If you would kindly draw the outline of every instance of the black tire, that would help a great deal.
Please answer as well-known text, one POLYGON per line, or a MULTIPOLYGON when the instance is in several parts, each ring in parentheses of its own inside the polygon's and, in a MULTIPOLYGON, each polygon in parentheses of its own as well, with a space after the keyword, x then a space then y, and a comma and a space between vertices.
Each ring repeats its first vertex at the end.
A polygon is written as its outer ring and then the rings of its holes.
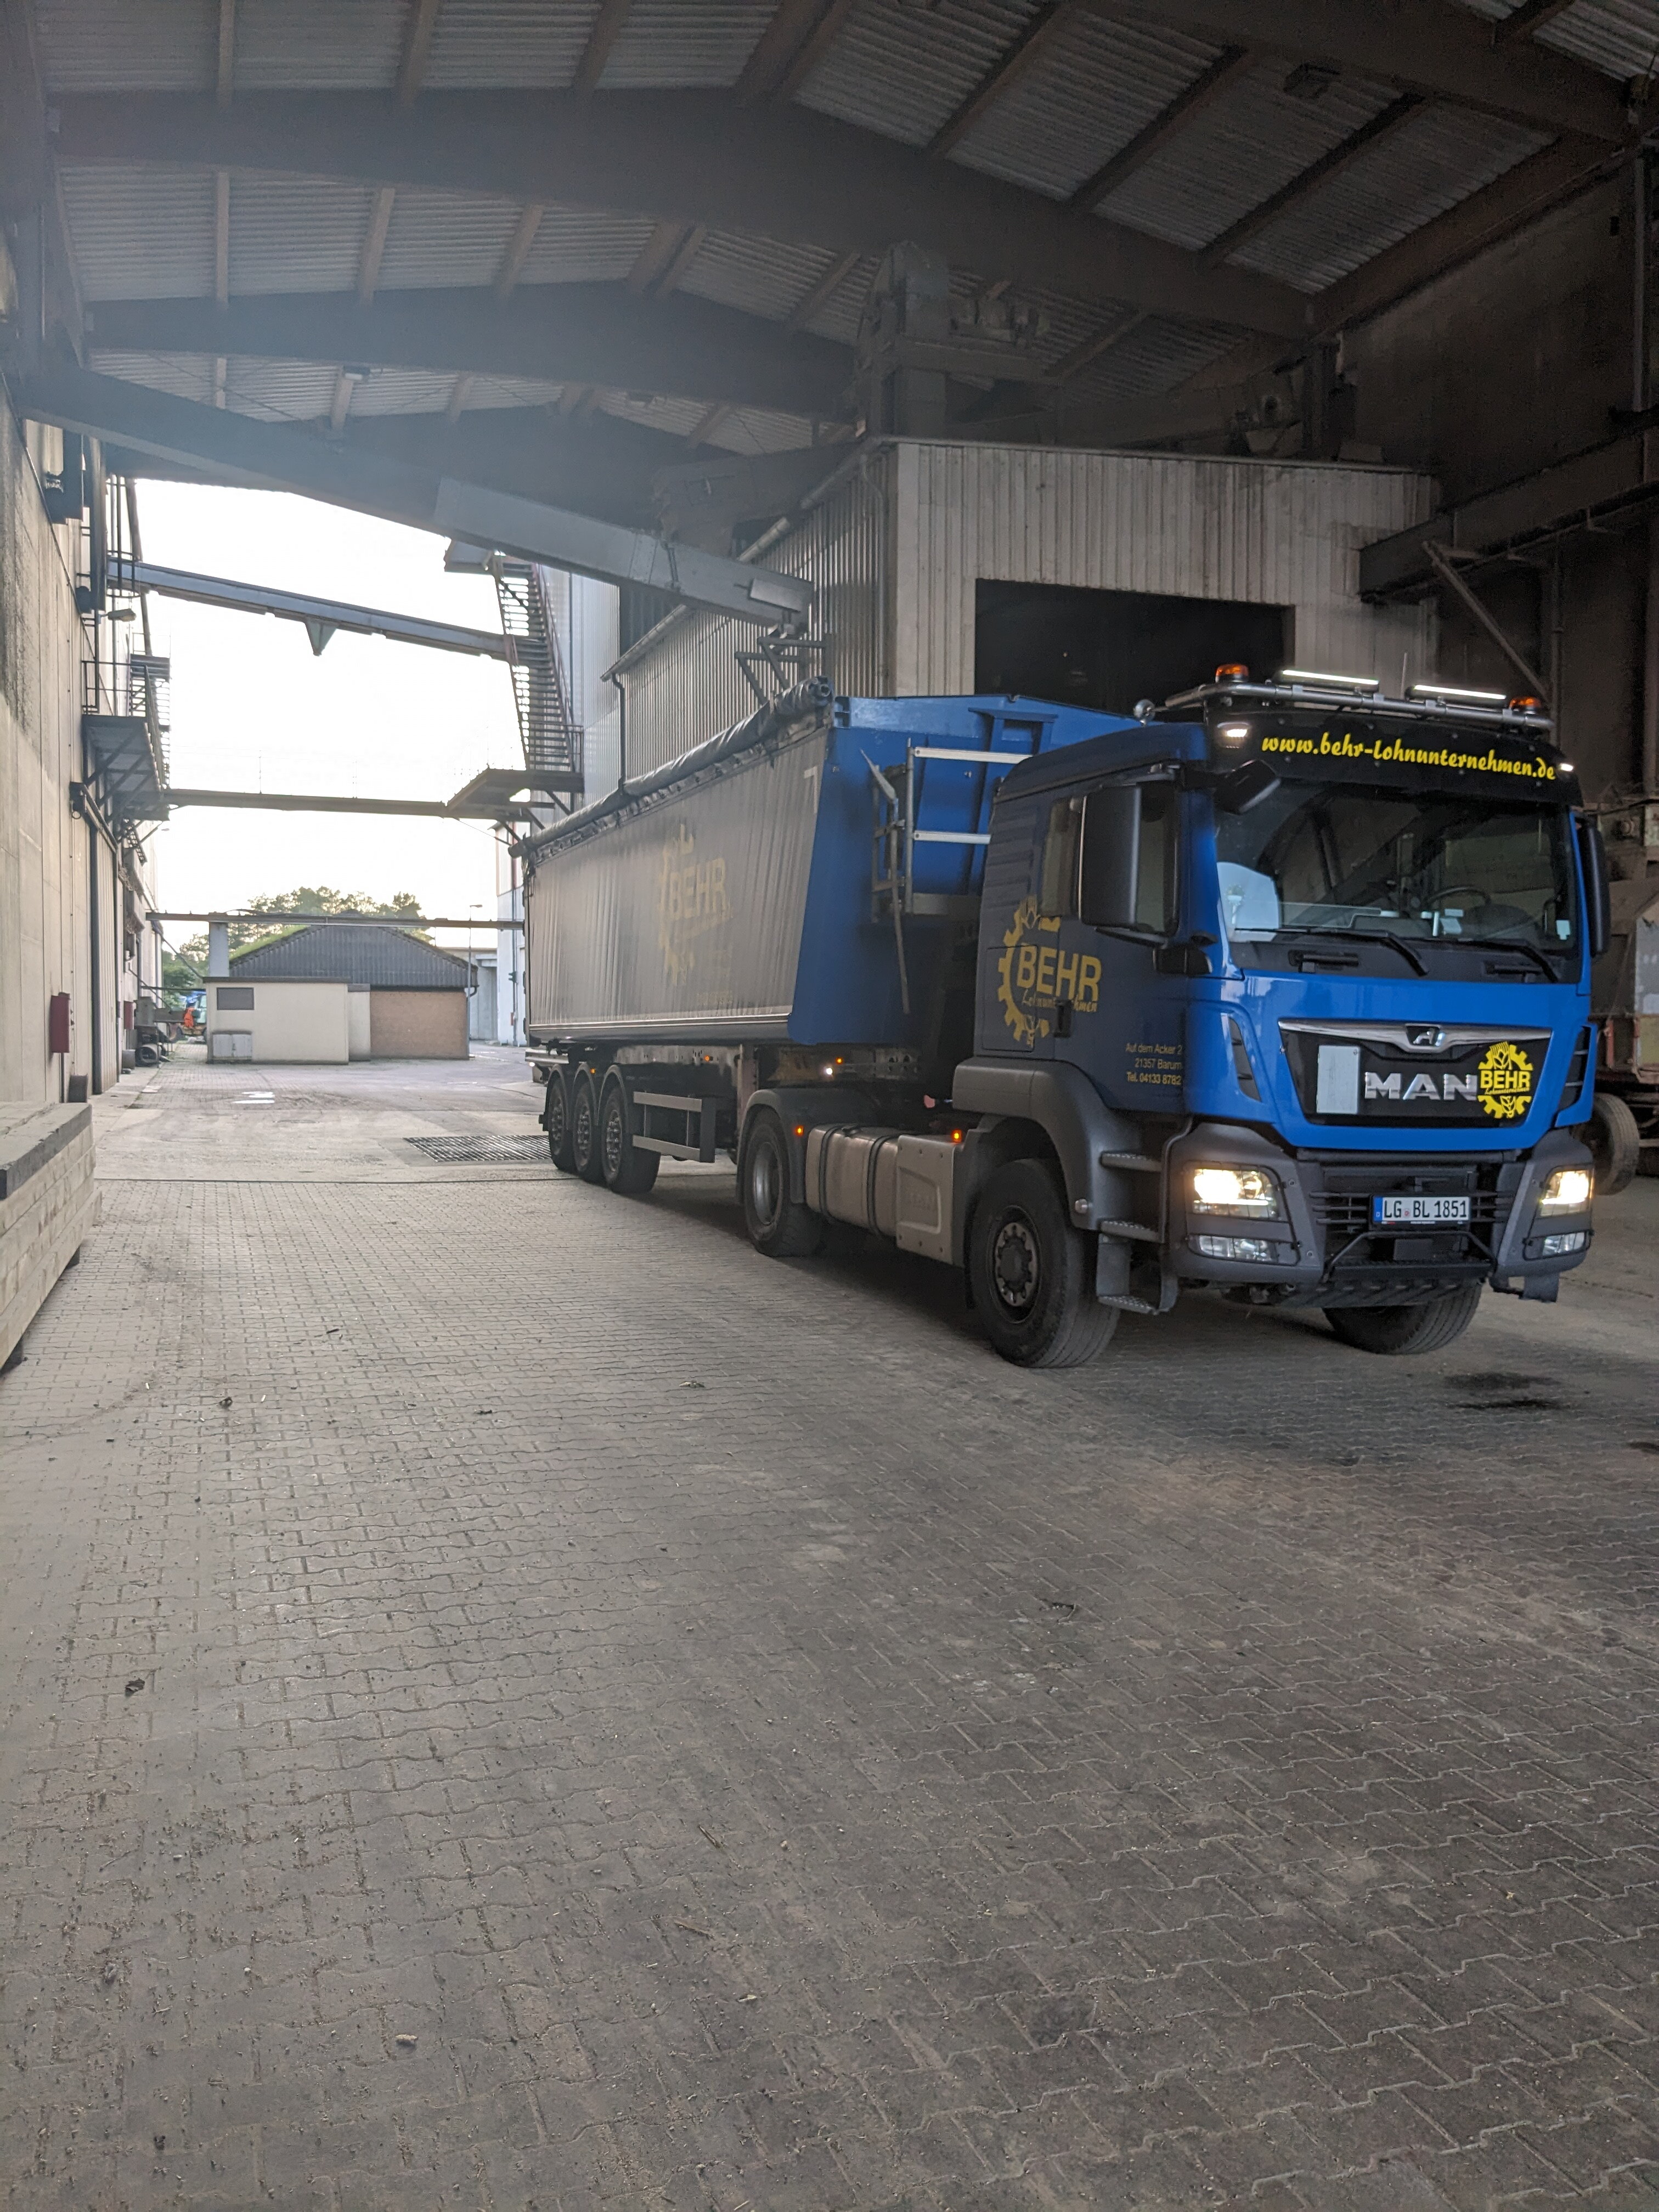
POLYGON ((1642 1161, 1640 1131, 1633 1113, 1622 1097, 1603 1091, 1595 1097, 1591 1119, 1581 1133, 1591 1152, 1595 1164, 1595 1197, 1614 1196, 1627 1188, 1640 1170, 1642 1161))
POLYGON ((1097 1356, 1114 1334, 1119 1310, 1098 1304, 1093 1288, 1094 1241, 1072 1226, 1058 1170, 1047 1161, 1023 1160, 1006 1164, 991 1176, 975 1208, 969 1238, 969 1274, 975 1303, 994 1348, 1005 1358, 1024 1367, 1061 1367, 1082 1364, 1097 1356))
POLYGON ((621 1079, 614 1075, 607 1080, 600 1100, 599 1147, 604 1182, 616 1194, 633 1196, 649 1193, 657 1177, 660 1157, 653 1152, 637 1149, 632 1141, 629 1101, 621 1079))
POLYGON ((556 1068, 550 1071, 544 1119, 552 1165, 566 1174, 576 1172, 572 1139, 571 1096, 569 1079, 565 1072, 556 1068))
POLYGON ((775 1113, 763 1108, 753 1115, 745 1134, 739 1167, 739 1191, 746 1231, 756 1250, 773 1258, 809 1257, 819 1249, 825 1229, 823 1218, 792 1198, 788 1139, 775 1113))
POLYGON ((596 1091, 591 1074, 585 1068, 575 1076, 571 1092, 571 1150, 575 1173, 584 1180, 596 1185, 603 1182, 603 1166, 599 1146, 599 1109, 596 1091))
POLYGON ((1441 1350, 1461 1336, 1474 1316, 1480 1298, 1481 1285, 1469 1284, 1428 1303, 1406 1306, 1325 1310, 1334 1333, 1345 1343, 1361 1351, 1388 1356, 1416 1355, 1441 1350))

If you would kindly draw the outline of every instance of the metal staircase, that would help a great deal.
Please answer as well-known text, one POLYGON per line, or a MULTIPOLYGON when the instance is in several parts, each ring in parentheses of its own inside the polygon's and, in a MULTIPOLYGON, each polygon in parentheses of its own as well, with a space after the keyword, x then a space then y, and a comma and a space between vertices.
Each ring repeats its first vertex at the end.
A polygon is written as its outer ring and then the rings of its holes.
POLYGON ((579 797, 583 788, 582 731, 575 720, 543 567, 496 555, 488 562, 496 589, 528 775, 537 789, 579 797))

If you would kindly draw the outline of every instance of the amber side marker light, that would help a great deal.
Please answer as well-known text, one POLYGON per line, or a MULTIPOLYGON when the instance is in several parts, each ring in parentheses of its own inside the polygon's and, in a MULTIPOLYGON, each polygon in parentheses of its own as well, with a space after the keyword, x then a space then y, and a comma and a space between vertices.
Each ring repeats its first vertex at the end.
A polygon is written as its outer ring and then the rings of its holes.
POLYGON ((1541 702, 1537 697, 1530 696, 1516 696, 1507 700, 1508 709, 1514 712, 1534 713, 1541 711, 1541 702))
POLYGON ((958 1144, 963 1140, 964 1132, 959 1128, 951 1132, 951 1142, 958 1144))
POLYGON ((1249 669, 1246 664, 1222 664, 1215 669, 1214 680, 1219 683, 1231 682, 1245 682, 1249 679, 1249 669))

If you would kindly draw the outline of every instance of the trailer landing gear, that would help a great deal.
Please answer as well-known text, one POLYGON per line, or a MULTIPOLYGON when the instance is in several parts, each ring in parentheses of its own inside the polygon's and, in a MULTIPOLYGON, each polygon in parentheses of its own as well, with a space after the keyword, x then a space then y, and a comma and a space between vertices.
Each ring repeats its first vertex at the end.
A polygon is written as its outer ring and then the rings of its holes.
POLYGON ((1027 1159, 1006 1163, 990 1177, 975 1208, 969 1242, 969 1271, 975 1304, 994 1350, 1014 1364, 1035 1368, 1081 1365, 1102 1351, 1115 1328, 1119 1311, 1094 1300, 1092 1242, 1071 1225, 1058 1173, 1049 1163, 1027 1159))

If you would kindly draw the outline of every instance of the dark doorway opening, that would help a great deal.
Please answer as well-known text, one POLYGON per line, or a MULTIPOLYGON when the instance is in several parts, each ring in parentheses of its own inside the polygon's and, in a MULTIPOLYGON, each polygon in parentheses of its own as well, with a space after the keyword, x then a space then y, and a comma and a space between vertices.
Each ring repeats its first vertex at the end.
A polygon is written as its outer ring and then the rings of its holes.
POLYGON ((1260 604, 981 580, 975 586, 975 690, 982 693, 1014 693, 1127 715, 1142 698, 1158 702, 1211 678, 1218 664, 1243 661, 1255 677, 1273 674, 1289 657, 1291 609, 1260 604))

